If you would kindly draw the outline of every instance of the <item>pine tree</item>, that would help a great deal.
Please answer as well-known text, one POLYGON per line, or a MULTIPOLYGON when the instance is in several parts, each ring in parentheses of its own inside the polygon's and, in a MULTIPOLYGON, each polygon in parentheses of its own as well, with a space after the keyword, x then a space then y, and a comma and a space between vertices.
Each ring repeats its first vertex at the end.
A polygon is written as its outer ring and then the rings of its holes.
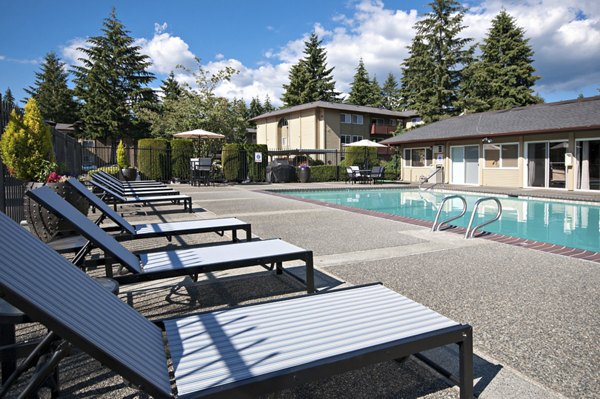
POLYGON ((432 10, 426 14, 425 18, 415 24, 416 34, 412 44, 409 48, 410 52, 409 58, 403 63, 402 89, 406 104, 420 112, 426 121, 432 121, 458 113, 457 104, 458 94, 461 75, 461 66, 468 56, 469 49, 463 49, 472 39, 457 37, 463 29, 462 20, 466 9, 455 0, 435 0, 429 4, 432 10))
POLYGON ((382 101, 381 106, 389 110, 396 110, 399 108, 400 102, 399 98, 400 94, 398 86, 398 82, 392 73, 388 73, 388 75, 382 87, 381 94, 382 92, 382 101))
POLYGON ((534 53, 525 36, 523 28, 517 26, 514 18, 503 9, 492 21, 492 25, 486 37, 480 47, 482 52, 480 60, 474 68, 477 74, 476 79, 484 79, 486 88, 476 92, 479 98, 486 104, 488 109, 497 110, 538 103, 540 102, 540 98, 534 95, 532 88, 539 77, 534 75, 535 69, 532 65, 534 53))
POLYGON ((310 102, 318 101, 339 102, 339 92, 335 92, 335 82, 333 79, 332 72, 335 67, 327 68, 325 48, 321 47, 322 40, 319 40, 317 34, 312 34, 306 43, 304 51, 305 57, 296 64, 291 67, 289 74, 289 84, 283 84, 284 92, 282 96, 282 100, 286 106, 298 105, 310 102))
POLYGON ((345 101, 345 102, 350 104, 366 106, 370 104, 372 95, 372 85, 367 71, 364 65, 362 57, 359 62, 351 84, 350 85, 351 89, 349 94, 345 101))
POLYGON ((10 88, 7 88, 3 97, 2 98, 3 103, 6 104, 6 109, 8 109, 10 114, 10 110, 17 108, 15 101, 15 99, 10 88))
POLYGON ((263 109, 265 113, 268 112, 274 111, 276 109, 271 103, 269 95, 268 94, 265 96, 265 100, 263 104, 263 109))
POLYGON ((264 113, 265 112, 263 106, 260 101, 259 97, 255 97, 251 100, 248 111, 249 119, 251 119, 264 113))
POLYGON ((147 69, 151 64, 147 56, 140 54, 140 47, 134 45, 134 39, 130 37, 124 26, 116 17, 114 7, 109 17, 104 20, 102 29, 103 35, 90 37, 87 41, 90 47, 78 49, 87 56, 80 59, 84 65, 74 67, 76 94, 83 102, 81 114, 87 135, 92 138, 103 137, 111 137, 115 138, 130 137, 145 133, 146 126, 140 125, 135 115, 140 107, 151 106, 156 102, 153 90, 145 86, 155 78, 147 69))
POLYGON ((376 107, 381 107, 383 102, 383 98, 381 86, 379 84, 375 75, 370 82, 369 87, 369 100, 367 106, 376 107))
POLYGON ((35 73, 36 78, 34 85, 24 90, 29 94, 36 99, 39 108, 44 119, 56 122, 69 123, 75 122, 78 118, 78 106, 73 97, 73 91, 68 87, 67 82, 68 75, 64 68, 65 64, 58 58, 54 52, 51 52, 46 55, 40 71, 35 73))
POLYGON ((175 79, 174 73, 171 71, 167 79, 163 80, 160 88, 163 93, 165 100, 175 101, 179 99, 183 93, 183 90, 179 84, 175 79))

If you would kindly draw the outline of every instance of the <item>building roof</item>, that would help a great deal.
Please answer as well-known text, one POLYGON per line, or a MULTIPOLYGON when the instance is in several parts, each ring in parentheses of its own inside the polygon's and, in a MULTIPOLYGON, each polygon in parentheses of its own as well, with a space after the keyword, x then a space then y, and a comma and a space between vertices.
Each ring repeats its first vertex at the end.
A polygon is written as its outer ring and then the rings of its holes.
POLYGON ((317 101, 299 105, 280 109, 260 115, 249 120, 252 121, 257 121, 261 119, 287 114, 294 112, 318 108, 332 109, 358 113, 366 113, 380 115, 390 116, 398 118, 407 118, 419 115, 414 111, 392 111, 381 108, 361 106, 349 104, 327 102, 323 101, 317 101))
POLYGON ((506 110, 477 113, 457 116, 420 127, 382 141, 381 143, 392 145, 419 142, 501 136, 519 134, 547 133, 565 131, 575 131, 600 129, 600 96, 521 107, 506 110))

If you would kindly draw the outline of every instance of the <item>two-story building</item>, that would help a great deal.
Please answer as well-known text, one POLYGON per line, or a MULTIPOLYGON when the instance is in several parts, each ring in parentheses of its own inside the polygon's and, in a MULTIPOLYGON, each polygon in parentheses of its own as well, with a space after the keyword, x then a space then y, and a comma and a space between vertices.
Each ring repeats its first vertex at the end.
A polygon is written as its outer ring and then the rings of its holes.
POLYGON ((420 119, 417 113, 413 111, 398 112, 384 109, 346 104, 318 101, 301 105, 281 109, 260 115, 249 121, 256 123, 256 139, 258 144, 266 144, 270 150, 307 149, 323 150, 328 149, 341 149, 343 144, 348 144, 364 139, 379 141, 391 137, 401 123, 404 129, 420 123, 420 119))
POLYGON ((600 191, 600 96, 521 107, 505 110, 470 114, 454 117, 414 129, 386 140, 382 143, 400 147, 402 156, 402 180, 417 182, 421 176, 428 176, 438 168, 442 168, 442 174, 436 174, 436 181, 453 184, 567 190, 600 191))

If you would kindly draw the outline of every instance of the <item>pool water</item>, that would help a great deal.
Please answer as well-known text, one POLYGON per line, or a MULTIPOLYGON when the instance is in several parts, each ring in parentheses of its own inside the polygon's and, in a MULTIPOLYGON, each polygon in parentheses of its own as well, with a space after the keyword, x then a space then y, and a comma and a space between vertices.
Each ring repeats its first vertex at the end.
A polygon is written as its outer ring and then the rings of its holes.
MULTIPOLYGON (((600 206, 575 203, 498 197, 502 204, 503 214, 499 220, 479 230, 483 231, 597 252, 600 252, 600 206)), ((285 195, 380 212, 433 222, 442 199, 456 193, 401 189, 363 190, 346 190, 290 191, 278 192, 285 195)), ((498 210, 494 201, 481 203, 474 222, 474 226, 495 216, 498 210)), ((472 195, 461 193, 467 200, 467 211, 465 215, 450 224, 467 228, 475 200, 488 195, 472 195)), ((458 199, 452 199, 446 203, 440 217, 440 221, 459 214, 462 209, 462 202, 458 199)))

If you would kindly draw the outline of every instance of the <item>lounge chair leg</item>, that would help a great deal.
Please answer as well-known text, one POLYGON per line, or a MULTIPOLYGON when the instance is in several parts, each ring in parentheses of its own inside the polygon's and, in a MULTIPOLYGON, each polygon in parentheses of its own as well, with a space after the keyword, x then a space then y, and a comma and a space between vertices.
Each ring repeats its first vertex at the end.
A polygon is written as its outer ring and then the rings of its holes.
POLYGON ((249 226, 247 230, 246 231, 246 241, 251 241, 252 239, 251 227, 249 226))
POLYGON ((465 332, 463 334, 464 340, 458 343, 459 347, 459 362, 460 378, 459 382, 460 392, 460 399, 473 399, 473 359, 472 328, 470 328, 465 332))
POLYGON ((172 242, 172 236, 171 235, 167 235, 166 237, 169 242, 172 242))
POLYGON ((312 250, 306 260, 306 281, 307 291, 308 293, 312 293, 316 292, 314 278, 314 272, 313 257, 312 250))
POLYGON ((234 229, 232 231, 232 240, 233 242, 237 242, 238 240, 237 235, 237 231, 238 230, 234 229))
POLYGON ((276 262, 276 274, 280 275, 281 273, 282 275, 283 271, 282 262, 276 262))

